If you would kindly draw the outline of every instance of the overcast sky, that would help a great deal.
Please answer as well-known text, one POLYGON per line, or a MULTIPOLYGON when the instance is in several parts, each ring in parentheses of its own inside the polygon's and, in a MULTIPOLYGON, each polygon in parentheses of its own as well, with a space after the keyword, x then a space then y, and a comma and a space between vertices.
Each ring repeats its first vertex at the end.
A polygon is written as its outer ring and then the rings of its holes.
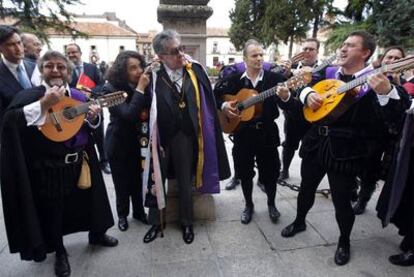
MULTIPOLYGON (((93 0, 81 0, 86 4, 82 5, 72 6, 68 10, 77 14, 87 13, 88 14, 101 14, 105 12, 116 12, 117 17, 126 21, 127 24, 139 32, 146 32, 151 29, 161 30, 162 26, 157 22, 157 7, 159 4, 159 0, 115 0, 111 1, 93 0)), ((207 23, 208 27, 230 27, 230 20, 228 16, 229 11, 234 7, 234 0, 210 0, 208 5, 213 8, 213 14, 209 19, 207 23)))

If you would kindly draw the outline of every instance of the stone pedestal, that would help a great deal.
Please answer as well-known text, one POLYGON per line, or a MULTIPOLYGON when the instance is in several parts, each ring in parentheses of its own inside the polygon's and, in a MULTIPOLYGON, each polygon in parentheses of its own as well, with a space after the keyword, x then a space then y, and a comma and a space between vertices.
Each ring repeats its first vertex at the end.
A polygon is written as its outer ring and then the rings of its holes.
MULTIPOLYGON (((215 208, 214 197, 210 194, 202 194, 194 191, 193 196, 193 213, 194 221, 199 220, 216 220, 215 212, 215 208)), ((179 210, 178 193, 176 185, 175 180, 168 180, 167 204, 166 213, 166 219, 167 223, 177 222, 179 218, 179 210)))
POLYGON ((206 20, 212 15, 213 11, 211 7, 207 6, 208 0, 160 0, 160 4, 157 10, 158 16, 158 21, 163 25, 164 29, 172 29, 177 31, 181 35, 182 43, 185 47, 185 52, 197 60, 204 65, 206 64, 206 41, 207 35, 206 20))

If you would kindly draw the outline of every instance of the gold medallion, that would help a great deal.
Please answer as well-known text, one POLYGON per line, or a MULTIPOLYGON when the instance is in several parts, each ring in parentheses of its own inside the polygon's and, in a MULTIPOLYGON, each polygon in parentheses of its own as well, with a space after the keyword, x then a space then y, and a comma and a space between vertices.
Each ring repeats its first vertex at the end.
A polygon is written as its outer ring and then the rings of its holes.
POLYGON ((178 105, 180 107, 178 108, 184 109, 186 107, 186 103, 184 101, 180 101, 178 105))

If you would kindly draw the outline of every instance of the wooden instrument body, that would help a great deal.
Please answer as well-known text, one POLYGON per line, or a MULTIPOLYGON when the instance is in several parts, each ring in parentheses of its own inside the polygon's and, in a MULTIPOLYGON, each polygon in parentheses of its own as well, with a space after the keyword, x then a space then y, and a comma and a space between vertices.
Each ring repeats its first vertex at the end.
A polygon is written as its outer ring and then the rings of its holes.
MULTIPOLYGON (((219 119, 223 132, 228 133, 232 133, 237 130, 241 123, 244 122, 249 121, 262 113, 263 107, 261 102, 247 108, 240 111, 240 116, 235 118, 228 118, 223 111, 219 111, 219 119)), ((238 104, 250 98, 258 95, 258 91, 251 89, 242 89, 235 95, 231 95, 227 94, 222 97, 225 102, 236 100, 238 104)))
POLYGON ((345 84, 343 81, 334 79, 328 79, 319 82, 311 88, 324 100, 320 108, 316 110, 314 110, 309 107, 305 105, 303 109, 305 119, 310 122, 319 124, 324 123, 326 124, 334 121, 344 113, 352 104, 356 102, 356 95, 358 91, 358 87, 344 93, 339 94, 336 89, 345 84))
POLYGON ((68 109, 79 105, 84 103, 65 96, 49 110, 47 114, 45 124, 41 126, 39 126, 39 130, 48 138, 53 141, 58 142, 66 141, 76 134, 79 131, 83 124, 86 116, 85 114, 81 114, 73 118, 69 118, 65 117, 63 111, 68 109), (57 123, 60 126, 56 126, 57 123))

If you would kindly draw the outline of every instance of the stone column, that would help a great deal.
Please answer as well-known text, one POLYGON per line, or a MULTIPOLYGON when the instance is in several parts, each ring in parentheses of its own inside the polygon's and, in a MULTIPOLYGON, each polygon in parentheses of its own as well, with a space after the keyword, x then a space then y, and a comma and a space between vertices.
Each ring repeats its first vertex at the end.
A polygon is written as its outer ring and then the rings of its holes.
POLYGON ((164 29, 175 29, 181 36, 183 44, 186 48, 185 52, 190 55, 204 65, 206 64, 206 41, 207 35, 206 20, 212 15, 213 11, 211 7, 207 6, 209 0, 161 0, 157 10, 158 16, 158 21, 163 25, 164 29))

